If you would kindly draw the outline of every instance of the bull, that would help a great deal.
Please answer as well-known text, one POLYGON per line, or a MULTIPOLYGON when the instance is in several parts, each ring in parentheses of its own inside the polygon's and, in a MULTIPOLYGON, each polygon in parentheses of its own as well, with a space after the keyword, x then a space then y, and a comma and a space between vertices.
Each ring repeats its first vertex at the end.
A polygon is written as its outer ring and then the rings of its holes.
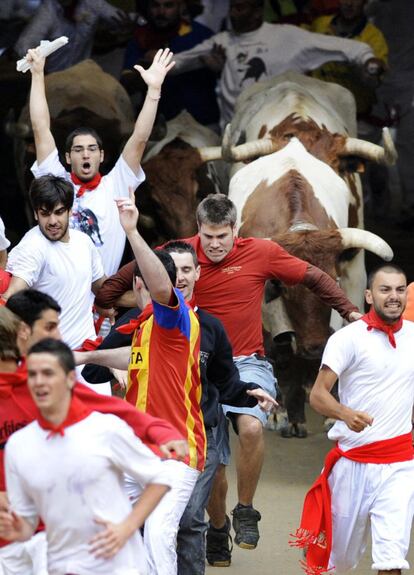
MULTIPOLYGON (((229 195, 238 209, 239 235, 271 238, 293 254, 321 268, 338 281, 351 301, 363 309, 363 295, 366 279, 363 248, 386 260, 393 259, 392 250, 381 238, 363 229, 363 196, 358 172, 367 160, 383 163, 393 163, 397 157, 389 134, 384 133, 384 148, 356 138, 355 102, 351 93, 339 86, 290 72, 251 87, 240 95, 232 125, 227 127, 223 140, 223 157, 232 163, 229 195)), ((331 333, 341 325, 339 316, 327 308, 308 290, 301 286, 286 288, 275 281, 268 285, 263 311, 264 327, 273 336, 268 339, 268 353, 276 358, 276 370, 280 378, 292 379, 286 399, 290 425, 285 434, 306 437, 303 380, 312 378, 327 339, 331 333), (286 371, 277 359, 287 347, 291 356, 286 371)))

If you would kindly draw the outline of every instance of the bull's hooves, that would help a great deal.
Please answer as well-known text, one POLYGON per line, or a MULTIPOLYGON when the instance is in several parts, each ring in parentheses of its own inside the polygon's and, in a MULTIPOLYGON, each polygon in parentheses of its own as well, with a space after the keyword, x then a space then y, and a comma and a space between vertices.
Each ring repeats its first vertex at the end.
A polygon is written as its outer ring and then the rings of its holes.
POLYGON ((281 438, 289 438, 293 437, 302 438, 307 438, 308 434, 305 424, 299 423, 289 423, 286 427, 281 430, 281 438))

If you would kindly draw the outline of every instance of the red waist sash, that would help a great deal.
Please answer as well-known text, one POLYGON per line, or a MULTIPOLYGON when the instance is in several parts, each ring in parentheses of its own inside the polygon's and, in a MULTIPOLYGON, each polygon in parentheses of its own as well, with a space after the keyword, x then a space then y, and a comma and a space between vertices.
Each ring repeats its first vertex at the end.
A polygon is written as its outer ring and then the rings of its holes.
POLYGON ((332 543, 332 529, 331 496, 328 480, 329 475, 336 462, 342 457, 361 463, 385 464, 412 460, 414 456, 411 432, 391 439, 376 442, 351 449, 345 452, 336 446, 327 454, 322 472, 308 492, 305 498, 300 526, 289 543, 292 546, 306 548, 306 560, 301 563, 306 575, 321 575, 328 572, 328 565, 332 543))

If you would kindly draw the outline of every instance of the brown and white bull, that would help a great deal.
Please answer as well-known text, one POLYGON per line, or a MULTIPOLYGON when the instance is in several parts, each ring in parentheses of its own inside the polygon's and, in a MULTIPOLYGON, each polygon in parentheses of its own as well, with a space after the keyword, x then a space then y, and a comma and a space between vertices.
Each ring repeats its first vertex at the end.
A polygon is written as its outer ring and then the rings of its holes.
MULTIPOLYGON (((393 256, 391 248, 379 237, 363 229, 363 199, 359 176, 355 172, 365 160, 390 163, 396 159, 393 147, 386 133, 386 149, 356 139, 355 105, 352 94, 342 87, 293 73, 288 73, 271 80, 257 84, 242 94, 237 105, 235 117, 223 140, 223 157, 233 163, 229 195, 238 208, 239 235, 270 238, 283 246, 291 253, 323 269, 339 282, 351 300, 363 310, 363 294, 366 279, 363 248, 389 261, 393 256), (242 140, 243 144, 233 145, 242 140)), ((299 359, 319 359, 324 345, 333 328, 339 328, 339 316, 328 309, 308 290, 302 286, 286 288, 274 282, 268 288, 266 302, 263 307, 264 324, 275 342, 286 344, 286 332, 296 354, 293 369, 299 359)), ((303 423, 303 405, 294 413, 295 398, 290 396, 290 421, 303 423)), ((302 372, 292 369, 296 387, 300 388, 302 372)))
POLYGON ((175 118, 166 123, 166 133, 159 142, 151 142, 143 159, 143 168, 146 174, 146 180, 140 187, 137 196, 137 204, 140 210, 142 224, 146 226, 148 234, 153 230, 153 238, 149 235, 145 238, 153 243, 159 243, 172 238, 188 237, 196 233, 195 211, 199 202, 210 193, 216 193, 222 190, 225 180, 225 167, 223 162, 212 162, 221 158, 220 138, 214 131, 198 123, 188 112, 184 111, 175 118))

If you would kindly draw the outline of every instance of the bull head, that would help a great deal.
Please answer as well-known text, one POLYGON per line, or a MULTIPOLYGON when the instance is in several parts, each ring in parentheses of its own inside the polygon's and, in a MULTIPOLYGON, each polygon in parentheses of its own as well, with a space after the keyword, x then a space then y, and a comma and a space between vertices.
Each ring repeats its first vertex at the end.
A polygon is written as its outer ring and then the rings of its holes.
MULTIPOLYGON (((358 156, 364 159, 388 165, 393 165, 397 158, 397 153, 388 128, 383 128, 383 139, 384 147, 379 146, 370 142, 362 140, 356 138, 344 137, 343 147, 339 154, 341 156, 358 156)), ((227 124, 222 141, 222 156, 225 161, 230 162, 237 162, 246 161, 276 152, 280 149, 280 144, 271 138, 267 137, 252 141, 236 146, 232 146, 231 137, 231 124, 227 124)))
MULTIPOLYGON (((320 300, 305 287, 299 285, 288 289, 282 288, 275 292, 274 285, 271 291, 268 285, 266 291, 266 299, 262 307, 264 326, 271 335, 276 345, 280 343, 283 348, 286 344, 286 334, 291 338, 292 352, 306 359, 314 359, 320 356, 327 339, 331 332, 329 325, 330 311, 320 300), (299 317, 297 310, 301 310, 299 317)), ((343 252, 350 249, 363 249, 368 250, 385 260, 390 261, 393 257, 393 252, 390 246, 378 236, 368 231, 354 228, 348 228, 326 231, 308 228, 297 228, 271 239, 281 245, 294 255, 310 261, 309 254, 316 254, 317 259, 310 262, 322 269, 334 278, 337 274, 336 267, 343 252), (324 250, 316 250, 316 246, 324 246, 324 250), (301 237, 298 242, 298 233, 301 237)))

